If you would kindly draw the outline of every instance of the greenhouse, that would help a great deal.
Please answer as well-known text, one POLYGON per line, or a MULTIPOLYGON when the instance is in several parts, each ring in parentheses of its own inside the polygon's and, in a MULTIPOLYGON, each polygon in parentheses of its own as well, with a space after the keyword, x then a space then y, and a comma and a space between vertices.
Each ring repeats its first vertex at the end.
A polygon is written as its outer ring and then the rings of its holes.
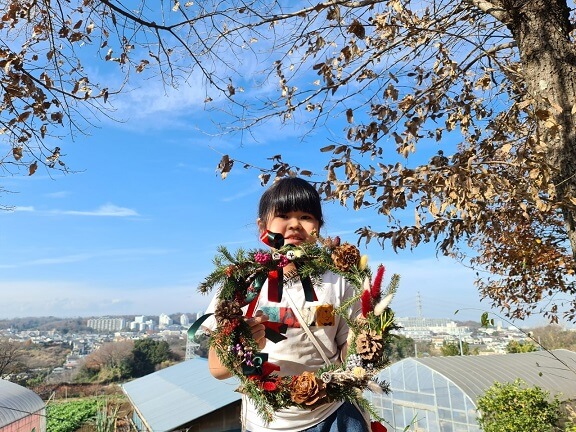
POLYGON ((555 350, 520 354, 415 358, 407 358, 391 365, 379 374, 379 379, 390 383, 391 393, 385 396, 367 392, 366 396, 387 422, 388 431, 403 431, 409 424, 412 431, 440 432, 477 432, 481 430, 477 423, 476 401, 494 382, 509 383, 518 378, 523 380, 530 386, 537 386, 562 400, 576 399, 576 353, 566 350, 555 350))
POLYGON ((6 380, 0 379, 0 432, 46 432, 45 405, 42 399, 34 392, 26 388, 6 380))

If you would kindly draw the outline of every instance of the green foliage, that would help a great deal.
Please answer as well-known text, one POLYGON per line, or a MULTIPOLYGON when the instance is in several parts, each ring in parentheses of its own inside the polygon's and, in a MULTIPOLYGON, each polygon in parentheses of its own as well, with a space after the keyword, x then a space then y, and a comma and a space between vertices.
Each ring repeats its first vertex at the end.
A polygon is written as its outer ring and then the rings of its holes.
POLYGON ((488 312, 483 312, 481 316, 481 326, 487 328, 493 326, 494 326, 494 319, 490 318, 488 312))
POLYGON ((131 377, 132 365, 126 362, 118 366, 110 367, 105 367, 100 370, 97 375, 97 382, 102 383, 109 383, 121 381, 131 377))
POLYGON ((410 357, 415 355, 415 341, 411 338, 406 337, 401 335, 398 335, 391 339, 390 339, 389 343, 385 345, 384 350, 385 356, 392 362, 400 360, 404 358, 410 357))
POLYGON ((208 354, 210 346, 210 339, 209 335, 205 334, 196 334, 194 340, 200 346, 196 349, 196 353, 199 357, 208 358, 208 354))
POLYGON ((116 420, 118 416, 119 410, 119 406, 111 404, 109 401, 105 401, 104 403, 100 404, 95 419, 95 426, 96 432, 116 432, 116 420))
POLYGON ((561 416, 562 430, 565 432, 576 432, 576 401, 564 401, 561 405, 561 410, 562 414, 561 416))
POLYGON ((88 383, 97 382, 100 370, 88 367, 84 363, 80 368, 77 374, 74 379, 74 382, 79 383, 88 383))
POLYGON ((158 365, 165 361, 170 360, 172 357, 169 345, 166 341, 157 341, 150 339, 141 339, 134 342, 132 369, 132 377, 141 377, 150 373, 154 372, 156 365, 158 365))
POLYGON ((32 388, 38 385, 42 384, 48 375, 48 371, 39 371, 38 374, 26 380, 25 385, 25 387, 32 388))
MULTIPOLYGON (((243 296, 242 300, 249 300, 256 294, 248 291, 250 287, 259 290, 266 279, 270 270, 278 269, 279 259, 272 256, 266 261, 257 261, 255 257, 259 253, 266 255, 271 253, 266 249, 239 249, 234 253, 230 252, 226 247, 220 246, 214 260, 215 270, 206 277, 200 284, 198 290, 202 293, 208 293, 216 287, 220 290, 219 297, 227 299, 236 298, 240 292, 243 296)), ((296 250, 300 256, 292 260, 298 266, 298 271, 290 275, 285 273, 285 283, 289 284, 306 277, 310 278, 313 285, 320 283, 322 274, 328 270, 342 276, 355 286, 359 287, 367 276, 370 277, 370 269, 356 266, 344 271, 334 264, 331 257, 333 247, 323 247, 315 243, 301 244, 295 249, 290 245, 281 246, 278 250, 278 256, 283 255, 292 250, 296 250)), ((395 288, 398 282, 397 277, 393 283, 395 288)))
POLYGON ((542 432, 553 431, 560 416, 560 402, 556 397, 550 400, 549 393, 536 386, 529 388, 524 381, 518 379, 511 383, 504 383, 495 382, 477 402, 478 409, 482 415, 478 418, 478 423, 484 432, 542 432))
POLYGON ((60 403, 49 404, 46 409, 47 419, 46 428, 47 432, 74 432, 84 423, 95 416, 98 410, 99 403, 96 398, 60 403))
POLYGON ((127 351, 122 352, 113 350, 119 345, 117 343, 113 344, 105 345, 96 352, 91 354, 84 363, 75 379, 75 382, 90 383, 109 383, 122 381, 134 377, 142 377, 155 371, 158 365, 167 365, 174 360, 175 357, 171 351, 169 343, 165 341, 158 341, 150 339, 142 339, 134 342, 129 348, 125 346, 120 348, 127 351), (107 354, 103 352, 106 348, 107 354), (100 357, 95 355, 101 353, 100 357))
POLYGON ((524 353, 537 351, 538 347, 534 343, 527 341, 510 341, 506 348, 507 353, 524 353))
MULTIPOLYGON (((460 348, 459 344, 453 343, 444 342, 442 348, 441 346, 441 351, 443 356, 457 356, 461 355, 460 348)), ((462 355, 470 355, 470 351, 469 344, 465 342, 462 342, 462 351, 463 351, 462 355)))

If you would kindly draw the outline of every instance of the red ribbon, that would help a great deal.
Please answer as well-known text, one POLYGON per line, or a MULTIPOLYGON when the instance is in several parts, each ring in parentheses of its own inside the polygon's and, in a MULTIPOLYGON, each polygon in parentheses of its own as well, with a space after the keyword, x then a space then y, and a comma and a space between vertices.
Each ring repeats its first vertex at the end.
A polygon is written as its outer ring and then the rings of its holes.
POLYGON ((283 273, 281 268, 276 269, 278 270, 273 270, 269 272, 268 277, 268 299, 270 302, 274 302, 278 303, 282 296, 282 285, 283 273))
MULTIPOLYGON (((269 272, 268 279, 268 300, 271 302, 278 302, 282 299, 283 281, 283 272, 282 267, 278 267, 277 269, 269 272)), ((263 232, 260 237, 261 241, 272 248, 277 249, 281 248, 284 244, 284 238, 282 234, 272 232, 267 230, 263 232)), ((301 278, 306 301, 317 301, 317 297, 309 277, 301 278)), ((299 266, 296 264, 297 270, 299 266)))
MULTIPOLYGON (((282 297, 283 279, 283 271, 281 267, 278 268, 269 272, 268 277, 268 300, 271 302, 279 302, 282 297)), ((267 230, 261 233, 260 239, 262 242, 274 249, 280 249, 284 244, 284 238, 282 234, 272 232, 267 230)))

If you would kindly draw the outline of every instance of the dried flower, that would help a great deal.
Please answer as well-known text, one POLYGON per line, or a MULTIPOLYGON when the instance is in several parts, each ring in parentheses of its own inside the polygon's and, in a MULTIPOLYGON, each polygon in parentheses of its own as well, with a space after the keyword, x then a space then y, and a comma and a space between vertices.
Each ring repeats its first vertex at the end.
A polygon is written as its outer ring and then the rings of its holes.
POLYGON ((357 366, 352 369, 352 373, 356 378, 363 379, 366 375, 366 371, 363 367, 357 366))
POLYGON ((362 255, 360 259, 359 268, 361 270, 367 269, 366 268, 368 264, 368 255, 362 255))
POLYGON ((371 292, 372 298, 376 300, 377 302, 380 298, 381 294, 381 286, 385 268, 383 265, 379 265, 377 271, 374 281, 372 285, 371 292))
POLYGON ((372 298, 369 290, 364 290, 361 296, 361 306, 362 316, 366 317, 372 310, 372 298))
POLYGON ((254 260, 259 264, 265 264, 270 261, 272 257, 271 256, 269 253, 265 253, 259 251, 254 254, 254 260))
POLYGON ((331 256, 334 264, 337 269, 344 272, 349 271, 354 267, 356 267, 359 263, 360 257, 360 253, 358 249, 353 245, 349 243, 345 243, 340 246, 334 249, 331 256))
POLYGON ((380 316, 389 305, 394 295, 393 293, 390 293, 381 300, 374 308, 374 315, 376 316, 380 316))
POLYGON ((235 331, 238 326, 239 322, 238 320, 234 321, 225 321, 221 323, 221 328, 220 332, 222 336, 229 336, 235 331))
POLYGON ((290 260, 284 255, 281 255, 279 259, 278 266, 279 267, 284 267, 290 264, 290 260))
POLYGON ((341 239, 340 241, 340 237, 337 236, 333 238, 329 237, 323 239, 322 243, 325 248, 332 250, 336 248, 340 245, 341 239))
POLYGON ((278 389, 278 384, 277 379, 273 379, 271 380, 266 380, 261 382, 262 387, 265 391, 272 392, 278 389))
POLYGON ((266 391, 271 392, 277 390, 281 378, 272 373, 279 371, 280 367, 272 363, 265 361, 262 365, 260 373, 253 374, 248 377, 250 380, 259 382, 261 387, 266 391))
POLYGON ((303 404, 309 406, 311 406, 317 403, 326 396, 325 384, 312 372, 305 371, 300 375, 293 378, 290 388, 292 401, 297 404, 303 404))

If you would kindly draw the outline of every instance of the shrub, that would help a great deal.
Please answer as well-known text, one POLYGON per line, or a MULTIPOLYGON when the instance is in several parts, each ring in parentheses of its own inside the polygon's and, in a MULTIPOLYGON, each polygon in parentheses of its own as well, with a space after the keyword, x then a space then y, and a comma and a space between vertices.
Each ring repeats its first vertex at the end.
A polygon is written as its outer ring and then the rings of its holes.
POLYGON ((536 386, 529 388, 524 381, 518 379, 511 383, 503 383, 495 382, 476 403, 481 414, 477 421, 484 432, 543 432, 554 431, 560 416, 560 401, 556 398, 550 398, 549 393, 536 386))

